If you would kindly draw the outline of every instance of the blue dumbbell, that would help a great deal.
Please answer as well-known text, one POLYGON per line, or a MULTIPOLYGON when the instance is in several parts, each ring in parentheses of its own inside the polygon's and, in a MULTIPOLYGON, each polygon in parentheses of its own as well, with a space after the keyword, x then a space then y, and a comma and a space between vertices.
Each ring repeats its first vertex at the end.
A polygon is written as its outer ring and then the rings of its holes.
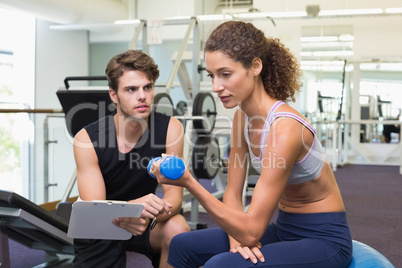
MULTIPOLYGON (((185 165, 182 159, 179 158, 174 156, 168 156, 164 158, 160 164, 160 171, 163 176, 170 179, 175 180, 176 180, 183 176, 185 169, 185 165)), ((152 165, 153 162, 161 159, 161 157, 156 157, 152 159, 151 159, 147 167, 148 173, 149 173, 151 177, 156 178, 153 174, 150 173, 150 169, 152 165)))

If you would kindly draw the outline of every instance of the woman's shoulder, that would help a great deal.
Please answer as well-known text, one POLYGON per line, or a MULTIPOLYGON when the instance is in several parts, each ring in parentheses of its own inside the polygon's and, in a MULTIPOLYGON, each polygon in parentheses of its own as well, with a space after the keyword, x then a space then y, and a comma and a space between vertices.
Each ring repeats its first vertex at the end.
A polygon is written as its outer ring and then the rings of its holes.
POLYGON ((232 121, 233 119, 233 128, 239 128, 243 129, 247 116, 240 108, 235 111, 232 121))
POLYGON ((287 103, 284 103, 286 104, 280 106, 277 110, 275 114, 275 117, 282 117, 286 116, 299 118, 300 119, 304 121, 309 123, 309 121, 305 115, 304 115, 298 110, 287 103))

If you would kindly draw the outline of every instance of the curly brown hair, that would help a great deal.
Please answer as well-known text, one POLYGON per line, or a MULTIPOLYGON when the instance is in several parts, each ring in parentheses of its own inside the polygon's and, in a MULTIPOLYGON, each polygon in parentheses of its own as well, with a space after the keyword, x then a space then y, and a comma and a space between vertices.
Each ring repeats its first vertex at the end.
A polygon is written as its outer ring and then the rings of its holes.
POLYGON ((124 52, 117 55, 110 59, 105 70, 105 73, 108 80, 108 86, 117 92, 118 88, 118 84, 119 78, 123 75, 124 71, 129 70, 137 70, 145 72, 148 78, 154 83, 159 76, 158 66, 150 56, 146 54, 139 50, 128 50, 124 52))
POLYGON ((235 61, 239 62, 247 69, 251 67, 253 59, 257 57, 262 60, 263 68, 260 75, 262 79, 265 90, 273 98, 284 101, 295 101, 295 96, 300 90, 302 74, 297 58, 281 43, 279 39, 270 38, 266 38, 263 32, 255 27, 253 24, 240 21, 228 21, 219 25, 210 35, 205 45, 204 53, 219 51, 225 54, 235 61))

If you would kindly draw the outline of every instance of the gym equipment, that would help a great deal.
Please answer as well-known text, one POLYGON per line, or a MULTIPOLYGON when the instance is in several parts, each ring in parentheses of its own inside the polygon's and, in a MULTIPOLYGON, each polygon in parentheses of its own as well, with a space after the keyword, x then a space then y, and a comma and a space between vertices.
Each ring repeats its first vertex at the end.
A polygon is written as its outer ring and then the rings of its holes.
POLYGON ((217 114, 215 101, 211 93, 207 92, 199 92, 195 98, 192 112, 192 116, 183 115, 183 111, 187 109, 185 101, 180 101, 178 104, 179 111, 174 108, 173 103, 170 97, 167 93, 159 93, 155 95, 154 102, 155 111, 162 113, 169 116, 173 116, 182 122, 183 126, 187 126, 183 123, 189 120, 193 121, 193 126, 197 134, 204 135, 208 135, 213 131, 215 124, 217 114))
POLYGON ((157 112, 164 114, 168 116, 173 116, 174 114, 173 102, 170 96, 166 93, 159 93, 155 95, 154 100, 154 110, 157 112))
MULTIPOLYGON (((186 102, 184 101, 179 101, 176 106, 176 109, 174 111, 174 116, 184 116, 187 112, 187 106, 188 106, 186 102)), ((184 129, 186 129, 186 127, 187 121, 184 119, 179 119, 179 120, 182 124, 184 129)))
MULTIPOLYGON (((170 179, 175 180, 179 179, 184 173, 186 168, 184 162, 180 158, 173 156, 168 156, 164 158, 160 164, 160 171, 163 176, 170 179)), ((153 174, 150 173, 150 169, 153 163, 154 162, 159 160, 163 158, 161 157, 155 157, 149 162, 147 168, 148 172, 151 177, 156 178, 153 174)))
POLYGON ((365 244, 359 241, 353 240, 353 253, 351 262, 347 268, 371 268, 375 267, 384 268, 395 268, 395 266, 384 256, 376 250, 365 244))
POLYGON ((84 127, 100 118, 114 113, 116 109, 109 96, 109 90, 92 89, 78 90, 69 90, 70 86, 68 81, 79 80, 77 81, 88 80, 106 80, 106 76, 89 76, 87 77, 66 77, 64 81, 66 88, 58 90, 56 93, 65 114, 66 120, 66 124, 69 134, 73 137, 84 127))
POLYGON ((339 121, 341 119, 342 115, 343 103, 343 99, 345 88, 345 80, 346 70, 347 60, 344 60, 343 70, 342 75, 342 89, 341 98, 339 106, 339 110, 338 111, 336 120, 339 121))
POLYGON ((176 106, 176 109, 179 115, 185 115, 187 111, 187 106, 188 106, 186 102, 184 101, 179 101, 176 106))
POLYGON ((219 170, 221 166, 220 152, 218 140, 209 136, 201 136, 197 138, 194 148, 192 156, 192 168, 194 173, 199 180, 201 178, 206 179, 214 179, 219 170))
POLYGON ((24 245, 29 248, 43 250, 50 256, 54 256, 52 262, 55 266, 58 264, 63 264, 67 262, 71 262, 74 252, 73 243, 73 239, 67 237, 68 225, 68 220, 61 217, 54 213, 50 212, 26 199, 16 193, 3 190, 0 190, 0 246, 1 244, 0 261, 1 267, 10 267, 10 260, 8 239, 10 238, 19 243, 24 245), (70 257, 60 257, 55 254, 63 254, 70 255, 70 257))
POLYGON ((217 114, 216 109, 216 105, 213 97, 211 93, 207 92, 201 92, 197 94, 194 100, 193 112, 193 116, 197 116, 200 115, 204 117, 200 120, 201 119, 194 119, 193 124, 198 134, 210 134, 214 128, 217 114))

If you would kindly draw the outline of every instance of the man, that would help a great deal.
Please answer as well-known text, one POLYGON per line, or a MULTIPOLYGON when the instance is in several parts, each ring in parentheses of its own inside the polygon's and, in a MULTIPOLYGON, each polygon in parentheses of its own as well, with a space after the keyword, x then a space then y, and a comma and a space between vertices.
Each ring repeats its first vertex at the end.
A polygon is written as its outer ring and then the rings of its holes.
POLYGON ((140 218, 117 218, 112 222, 117 226, 125 229, 134 235, 128 241, 104 240, 93 240, 75 239, 74 243, 75 249, 74 267, 126 267, 126 251, 134 251, 142 253, 152 259, 151 255, 160 254, 160 267, 166 266, 170 241, 176 234, 190 230, 186 220, 179 213, 182 203, 183 189, 179 187, 162 185, 164 195, 162 199, 155 195, 155 191, 158 185, 157 181, 148 174, 147 167, 149 160, 164 153, 182 157, 184 137, 182 125, 177 119, 153 112, 154 84, 159 75, 158 67, 154 62, 152 58, 140 51, 129 50, 112 58, 109 62, 105 71, 109 85, 109 92, 111 99, 116 105, 116 113, 91 124, 80 131, 74 139, 74 155, 77 167, 77 181, 80 198, 87 201, 94 200, 119 200, 144 204, 144 209, 140 218))

